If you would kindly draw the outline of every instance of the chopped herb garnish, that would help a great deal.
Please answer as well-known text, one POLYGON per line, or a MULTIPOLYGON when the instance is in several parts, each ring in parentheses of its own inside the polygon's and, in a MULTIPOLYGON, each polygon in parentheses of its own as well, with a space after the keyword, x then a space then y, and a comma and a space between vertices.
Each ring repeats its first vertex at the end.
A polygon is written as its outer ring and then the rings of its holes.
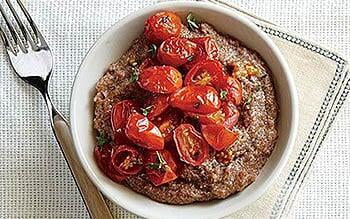
POLYGON ((100 135, 96 137, 97 143, 98 146, 101 147, 105 145, 105 144, 109 142, 109 141, 104 134, 100 134, 100 135))
POLYGON ((256 91, 258 91, 262 90, 262 88, 261 84, 258 84, 256 87, 256 91))
POLYGON ((251 104, 254 98, 251 94, 247 99, 247 100, 244 105, 245 107, 249 109, 250 108, 250 104, 251 104))
POLYGON ((187 57, 187 61, 189 62, 193 61, 194 57, 192 54, 191 56, 187 57))
POLYGON ((129 80, 131 83, 136 82, 138 80, 139 76, 139 75, 138 71, 133 71, 129 80))
POLYGON ((149 106, 145 108, 141 108, 141 111, 144 116, 147 116, 151 110, 152 110, 153 106, 149 106))
POLYGON ((129 63, 131 67, 131 71, 132 71, 129 81, 132 83, 137 81, 139 77, 139 73, 138 64, 136 61, 133 61, 129 63))
POLYGON ((197 102, 194 104, 194 108, 197 109, 198 109, 201 103, 199 102, 197 102))
POLYGON ((157 46, 154 44, 150 44, 149 49, 146 51, 149 53, 153 56, 155 55, 157 50, 157 46))
POLYGON ((150 169, 159 170, 165 171, 165 168, 167 164, 163 157, 162 156, 158 151, 156 151, 157 155, 158 161, 157 163, 149 163, 148 166, 150 169))
POLYGON ((225 100, 227 96, 228 92, 224 90, 221 90, 220 93, 220 98, 221 100, 225 100))
POLYGON ((187 15, 187 17, 186 17, 188 28, 192 31, 196 31, 194 30, 199 29, 198 21, 197 20, 193 15, 191 12, 187 15))
POLYGON ((148 166, 150 169, 158 170, 162 168, 162 164, 160 163, 149 163, 148 166))

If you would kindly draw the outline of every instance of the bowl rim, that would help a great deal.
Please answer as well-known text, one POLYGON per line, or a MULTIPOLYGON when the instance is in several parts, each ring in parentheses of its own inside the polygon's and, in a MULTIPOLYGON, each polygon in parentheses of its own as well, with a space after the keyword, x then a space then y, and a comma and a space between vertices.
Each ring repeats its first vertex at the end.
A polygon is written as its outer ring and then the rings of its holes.
POLYGON ((282 170, 286 165, 294 143, 296 138, 299 119, 298 102, 298 98, 295 83, 287 63, 281 52, 272 40, 249 19, 239 13, 234 13, 228 8, 208 2, 171 1, 169 2, 163 2, 148 6, 131 13, 121 19, 112 25, 97 38, 84 57, 74 78, 70 98, 70 126, 74 148, 83 167, 90 179, 94 184, 107 198, 123 208, 139 216, 149 218, 161 218, 144 210, 129 207, 127 202, 125 202, 117 197, 112 196, 108 191, 106 191, 100 181, 89 167, 89 162, 85 157, 79 143, 79 136, 76 128, 77 126, 75 118, 75 107, 74 102, 76 98, 77 86, 77 82, 81 75, 81 70, 86 63, 87 57, 91 55, 92 51, 97 47, 116 29, 124 25, 127 21, 131 21, 143 14, 151 12, 151 11, 160 10, 164 7, 171 7, 186 6, 214 10, 218 13, 224 13, 224 14, 238 20, 252 30, 265 42, 277 58, 277 62, 279 63, 286 78, 290 93, 291 107, 291 126, 288 135, 288 140, 285 148, 281 155, 280 159, 275 166, 271 173, 263 183, 257 188, 253 196, 241 203, 240 207, 236 209, 228 208, 220 212, 213 213, 210 217, 220 218, 233 213, 252 203, 262 196, 271 185, 276 177, 280 174, 282 170))

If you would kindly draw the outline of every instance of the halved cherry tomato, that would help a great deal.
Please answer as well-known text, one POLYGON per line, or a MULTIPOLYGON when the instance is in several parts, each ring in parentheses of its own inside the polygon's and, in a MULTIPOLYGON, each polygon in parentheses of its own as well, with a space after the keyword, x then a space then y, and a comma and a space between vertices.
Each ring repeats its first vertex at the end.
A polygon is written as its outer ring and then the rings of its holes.
POLYGON ((223 70, 223 66, 220 61, 214 60, 204 60, 194 65, 187 74, 184 81, 186 86, 191 85, 207 85, 216 86, 216 85, 224 83, 223 81, 225 77, 224 71, 223 70))
POLYGON ((160 150, 164 148, 164 139, 159 129, 146 117, 136 112, 133 112, 129 117, 127 121, 125 132, 127 137, 131 140, 136 144, 147 149, 152 150, 160 150))
POLYGON ((118 183, 124 180, 127 176, 116 171, 113 167, 111 162, 112 158, 113 157, 111 157, 114 146, 106 144, 102 147, 95 147, 94 154, 96 161, 98 165, 102 172, 108 176, 109 178, 118 183))
POLYGON ((208 157, 209 153, 209 146, 198 131, 197 132, 192 125, 188 124, 182 124, 176 128, 174 132, 174 140, 181 160, 193 166, 197 166, 202 164, 208 157))
POLYGON ((186 114, 189 116, 198 119, 198 121, 202 124, 223 124, 225 120, 225 113, 221 110, 223 109, 219 109, 218 111, 208 114, 189 113, 186 114))
POLYGON ((181 110, 195 113, 206 114, 215 112, 219 109, 221 105, 221 101, 219 100, 218 93, 213 87, 207 86, 186 86, 172 94, 170 98, 170 102, 171 106, 181 109, 181 110))
POLYGON ((162 113, 168 108, 169 104, 169 95, 159 94, 160 95, 155 95, 153 96, 149 99, 147 99, 144 105, 144 109, 146 109, 149 107, 150 107, 150 111, 148 112, 147 117, 151 120, 158 116, 162 113))
POLYGON ((150 41, 156 43, 160 43, 165 40, 171 37, 175 37, 179 36, 182 27, 181 18, 174 13, 169 11, 162 11, 164 12, 159 12, 151 16, 145 21, 145 25, 144 32, 146 38, 150 41))
POLYGON ((215 150, 220 151, 231 145, 237 140, 238 136, 239 135, 235 132, 230 130, 224 126, 219 124, 212 124, 208 125, 202 125, 201 131, 205 139, 211 147, 212 146, 215 150))
POLYGON ((242 86, 240 82, 237 78, 229 76, 226 76, 222 83, 219 84, 218 87, 219 90, 226 92, 226 95, 225 100, 230 101, 231 101, 236 105, 240 105, 242 101, 243 96, 242 95, 242 86))
POLYGON ((159 186, 166 183, 170 182, 176 179, 177 177, 176 170, 177 172, 177 166, 170 152, 166 150, 163 150, 159 151, 149 151, 146 156, 145 160, 145 164, 146 172, 150 180, 155 186, 159 186))
POLYGON ((153 60, 151 58, 147 58, 140 64, 139 69, 141 71, 145 69, 156 65, 157 63, 153 60))
POLYGON ((131 140, 126 136, 124 128, 123 129, 119 129, 115 131, 114 132, 114 142, 116 145, 131 144, 132 144, 131 140))
POLYGON ((114 106, 113 106, 111 114, 111 123, 113 131, 116 131, 124 127, 125 127, 126 121, 129 116, 131 112, 134 108, 135 107, 135 103, 133 101, 129 100, 125 100, 117 102, 114 106))
POLYGON ((176 67, 177 67, 186 63, 191 59, 194 57, 197 46, 196 44, 185 38, 171 38, 164 41, 163 42, 160 46, 157 53, 157 57, 158 61, 162 63, 162 64, 169 65, 176 67))
POLYGON ((204 37, 194 38, 190 39, 190 40, 198 45, 198 46, 193 59, 192 61, 185 64, 184 66, 186 69, 190 69, 197 63, 204 60, 213 59, 217 59, 218 55, 218 47, 216 43, 212 38, 207 36, 208 37, 204 37))
POLYGON ((192 117, 197 118, 202 125, 217 124, 223 124, 226 128, 231 129, 237 124, 239 117, 240 114, 236 106, 231 102, 222 102, 221 108, 217 111, 213 113, 207 114, 205 114, 187 113, 187 115, 192 117))
POLYGON ((223 123, 226 128, 231 129, 236 125, 239 119, 240 113, 236 106, 230 101, 226 102, 223 102, 222 106, 222 110, 225 116, 224 123, 223 123))
POLYGON ((157 93, 166 94, 171 93, 182 87, 182 83, 183 83, 181 74, 178 70, 173 67, 169 66, 154 66, 142 70, 140 73, 138 82, 140 86, 146 90, 157 93))
POLYGON ((154 119, 153 122, 158 127, 164 138, 165 142, 168 142, 172 140, 173 138, 173 132, 177 126, 181 124, 183 116, 182 112, 178 110, 174 109, 170 109, 154 119))
POLYGON ((143 160, 142 156, 136 148, 132 146, 128 145, 121 145, 114 149, 113 149, 111 157, 111 162, 114 169, 118 172, 125 175, 134 175, 141 171, 143 167, 143 160))
POLYGON ((218 47, 215 41, 211 37, 207 36, 205 37, 192 38, 191 41, 203 47, 208 58, 212 59, 216 59, 218 56, 218 47))

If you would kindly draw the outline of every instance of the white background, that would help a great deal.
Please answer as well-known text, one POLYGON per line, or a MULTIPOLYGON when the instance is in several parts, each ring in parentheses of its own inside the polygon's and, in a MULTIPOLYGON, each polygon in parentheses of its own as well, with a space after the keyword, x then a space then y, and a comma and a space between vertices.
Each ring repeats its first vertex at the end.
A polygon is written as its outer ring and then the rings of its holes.
MULTIPOLYGON (((87 218, 87 214, 51 132, 46 111, 42 101, 35 90, 21 82, 11 71, 5 58, 4 52, 1 47, 0 52, 0 196, 0 218, 87 218)), ((119 19, 136 10, 156 2, 156 0, 58 0, 27 0, 25 2, 50 44, 55 55, 56 65, 51 87, 53 100, 66 116, 69 111, 69 96, 73 78, 84 55, 90 46, 102 32, 119 19)), ((350 136, 350 104, 348 99, 338 116, 328 137, 318 155, 309 174, 306 184, 291 211, 290 217, 305 218, 333 217, 350 218, 350 136)), ((259 16, 273 21, 305 38, 334 49, 346 57, 350 57, 350 0, 295 0, 291 1, 271 0, 235 0, 236 4, 259 16)))

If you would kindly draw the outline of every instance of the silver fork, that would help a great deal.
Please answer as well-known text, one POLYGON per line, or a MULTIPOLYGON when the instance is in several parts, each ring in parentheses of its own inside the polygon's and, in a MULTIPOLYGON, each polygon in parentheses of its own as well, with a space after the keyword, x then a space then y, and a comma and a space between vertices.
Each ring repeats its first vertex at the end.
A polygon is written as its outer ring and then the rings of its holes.
POLYGON ((108 208, 102 196, 95 186, 94 186, 81 166, 73 147, 72 138, 70 132, 69 126, 65 118, 57 110, 51 101, 48 91, 49 80, 53 69, 53 59, 51 51, 44 38, 29 14, 20 0, 16 0, 20 8, 28 22, 30 26, 25 26, 12 4, 9 0, 5 0, 19 28, 15 28, 6 14, 4 9, 0 4, 0 11, 8 30, 9 34, 7 35, 2 25, 0 28, 0 35, 8 55, 9 59, 14 71, 21 79, 30 84, 39 90, 43 97, 47 106, 50 117, 50 122, 56 138, 62 151, 82 197, 91 217, 99 219, 112 218, 108 208))

